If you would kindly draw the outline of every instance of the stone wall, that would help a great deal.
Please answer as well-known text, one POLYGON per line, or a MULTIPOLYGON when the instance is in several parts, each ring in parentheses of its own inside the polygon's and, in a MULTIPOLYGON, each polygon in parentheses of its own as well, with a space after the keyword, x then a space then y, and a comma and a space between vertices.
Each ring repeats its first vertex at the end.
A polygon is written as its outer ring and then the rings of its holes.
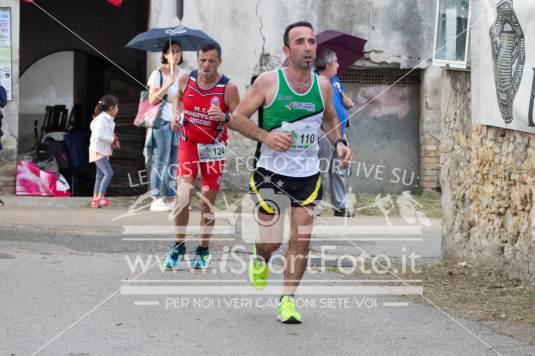
POLYGON ((535 135, 482 125, 472 125, 470 109, 470 74, 466 72, 444 71, 442 78, 442 105, 441 182, 443 190, 442 200, 444 211, 444 216, 442 232, 443 238, 442 243, 444 257, 453 260, 490 265, 504 270, 514 276, 535 281, 535 244, 531 236, 531 211, 533 204, 533 186, 535 170, 535 135))
POLYGON ((441 122, 440 118, 441 112, 441 94, 440 81, 442 69, 431 65, 427 70, 422 71, 420 101, 420 110, 421 114, 420 125, 420 164, 421 170, 420 183, 423 188, 435 188, 439 186, 439 180, 441 167, 440 164, 441 122))

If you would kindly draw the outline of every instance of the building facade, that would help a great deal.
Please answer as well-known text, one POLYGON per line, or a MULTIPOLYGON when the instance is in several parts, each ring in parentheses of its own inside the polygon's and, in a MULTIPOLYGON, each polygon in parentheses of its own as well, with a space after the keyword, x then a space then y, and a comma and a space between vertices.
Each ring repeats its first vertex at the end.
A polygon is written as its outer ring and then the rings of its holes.
POLYGON ((535 23, 531 15, 535 10, 534 3, 528 0, 498 1, 485 0, 472 3, 473 20, 471 49, 472 61, 471 76, 469 72, 444 71, 443 80, 442 110, 441 179, 443 190, 442 203, 444 211, 442 244, 445 257, 455 260, 489 265, 503 270, 522 279, 535 280, 535 220, 534 216, 535 138, 530 120, 533 114, 535 47, 529 40, 535 32, 535 23), (499 50, 492 44, 498 40, 503 44, 499 50))
MULTIPOLYGON (((122 115, 118 120, 118 133, 124 137, 122 150, 115 158, 119 171, 114 178, 116 194, 132 195, 140 193, 139 171, 143 169, 142 144, 143 132, 129 125, 135 113, 137 97, 148 74, 159 65, 159 54, 148 55, 124 48, 124 44, 137 33, 152 27, 172 27, 180 24, 205 31, 223 46, 223 60, 221 70, 237 84, 243 97, 253 78, 264 71, 273 69, 283 63, 282 38, 284 29, 289 23, 300 20, 309 20, 318 32, 329 29, 341 31, 366 39, 365 54, 342 79, 348 93, 357 105, 351 112, 349 144, 355 149, 357 160, 349 180, 355 191, 374 193, 434 188, 439 185, 440 105, 440 78, 442 70, 431 65, 436 5, 436 0, 387 0, 380 2, 368 0, 310 1, 227 0, 179 1, 159 0, 125 1, 120 8, 111 7, 105 1, 83 0, 67 5, 61 0, 49 0, 41 6, 94 47, 89 46, 34 5, 15 1, 1 0, 0 5, 12 8, 13 84, 13 99, 5 110, 4 150, 0 152, 1 191, 13 193, 16 158, 21 159, 35 147, 35 121, 39 128, 47 105, 64 105, 77 108, 76 114, 83 128, 88 124, 92 107, 101 94, 115 92, 121 99, 122 115)), ((255 149, 255 143, 231 132, 227 170, 223 184, 231 189, 246 189, 251 157, 255 149)), ((186 53, 184 67, 195 67, 195 53, 186 53)), ((90 170, 79 174, 91 177, 90 170)))

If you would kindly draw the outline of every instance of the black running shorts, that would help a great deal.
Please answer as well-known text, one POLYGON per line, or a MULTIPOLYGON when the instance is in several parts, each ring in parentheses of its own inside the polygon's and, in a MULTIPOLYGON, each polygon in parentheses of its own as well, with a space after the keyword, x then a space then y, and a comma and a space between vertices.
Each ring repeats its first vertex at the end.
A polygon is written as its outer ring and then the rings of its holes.
POLYGON ((291 177, 277 174, 263 168, 259 167, 252 174, 250 178, 249 185, 250 190, 256 201, 261 207, 260 211, 265 214, 273 214, 278 212, 284 208, 288 201, 292 207, 297 207, 314 206, 316 202, 322 199, 323 193, 320 173, 307 177, 291 177), (280 195, 284 195, 284 199, 280 199, 280 195))

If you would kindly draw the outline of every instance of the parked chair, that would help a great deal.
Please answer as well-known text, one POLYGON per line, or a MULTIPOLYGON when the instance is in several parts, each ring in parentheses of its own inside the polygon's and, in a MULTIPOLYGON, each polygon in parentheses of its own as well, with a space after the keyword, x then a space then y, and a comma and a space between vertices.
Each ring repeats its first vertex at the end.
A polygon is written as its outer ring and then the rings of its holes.
POLYGON ((65 105, 57 105, 53 106, 45 106, 45 116, 43 122, 39 131, 38 130, 38 119, 34 123, 34 132, 36 143, 39 143, 45 134, 51 132, 63 132, 67 131, 67 126, 68 122, 67 118, 68 114, 68 111, 65 105))

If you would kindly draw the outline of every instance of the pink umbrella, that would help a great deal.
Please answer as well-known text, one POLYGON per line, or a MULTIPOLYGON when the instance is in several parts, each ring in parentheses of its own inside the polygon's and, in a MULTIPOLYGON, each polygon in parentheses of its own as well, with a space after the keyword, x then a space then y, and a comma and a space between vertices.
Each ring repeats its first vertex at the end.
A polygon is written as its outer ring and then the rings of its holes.
MULTIPOLYGON (((324 48, 332 50, 337 54, 337 58, 340 65, 338 73, 341 74, 345 74, 350 67, 358 60, 364 56, 364 47, 367 41, 367 40, 341 32, 332 30, 327 30, 320 33, 316 34, 316 39, 318 47, 317 52, 318 56, 324 48)), ((283 67, 288 65, 288 58, 283 62, 283 67)))

